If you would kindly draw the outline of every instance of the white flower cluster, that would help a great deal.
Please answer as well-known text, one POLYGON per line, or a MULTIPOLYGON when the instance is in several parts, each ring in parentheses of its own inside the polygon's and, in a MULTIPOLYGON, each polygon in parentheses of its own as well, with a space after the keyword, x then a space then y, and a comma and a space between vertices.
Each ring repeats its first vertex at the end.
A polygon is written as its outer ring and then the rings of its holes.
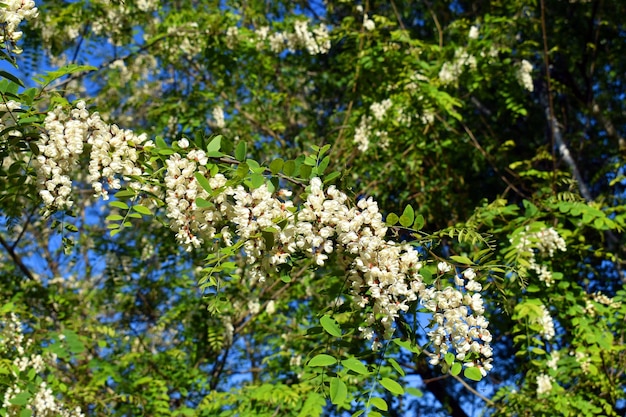
POLYGON ((368 14, 365 13, 363 16, 363 26, 366 30, 371 31, 373 31, 375 28, 375 22, 371 19, 369 18, 368 14))
POLYGON ((39 193, 45 205, 51 210, 61 210, 69 208, 73 205, 70 194, 72 190, 72 181, 69 175, 78 163, 78 158, 83 152, 83 148, 88 136, 89 128, 87 120, 89 115, 83 104, 80 104, 67 115, 59 105, 53 111, 48 113, 44 121, 44 128, 46 133, 42 134, 37 142, 37 146, 40 152, 35 161, 34 165, 37 172, 38 182, 40 189, 39 193))
POLYGON ((30 410, 32 415, 46 417, 85 417, 80 408, 67 410, 43 380, 38 389, 30 398, 27 404, 20 406, 15 405, 10 401, 23 391, 24 387, 29 385, 29 380, 23 380, 19 374, 27 375, 33 372, 41 375, 45 369, 46 361, 53 362, 57 359, 53 356, 46 359, 39 354, 28 353, 33 347, 32 339, 26 338, 22 330, 23 326, 18 317, 13 313, 0 322, 0 352, 3 358, 14 356, 13 363, 18 372, 12 372, 8 378, 12 379, 2 398, 2 409, 6 416, 21 416, 24 409, 30 410))
POLYGON ((237 44, 239 40, 239 28, 236 26, 231 26, 227 28, 226 35, 226 44, 228 48, 233 49, 234 49, 237 44))
POLYGON ((467 66, 471 69, 475 69, 477 65, 477 61, 475 57, 469 54, 465 48, 459 48, 455 50, 454 59, 449 62, 445 62, 439 72, 439 78, 442 84, 445 85, 456 83, 459 77, 467 66))
POLYGON ((540 334, 547 340, 551 340, 555 335, 555 331, 554 322, 551 316, 549 311, 546 306, 541 304, 542 315, 537 321, 542 327, 540 334))
MULTIPOLYGON (((221 221, 221 214, 214 210, 207 210, 200 208, 196 205, 196 198, 208 199, 209 195, 196 180, 195 172, 206 175, 206 169, 204 165, 209 161, 203 150, 192 150, 185 158, 176 153, 170 156, 166 162, 167 168, 164 180, 166 188, 167 217, 172 219, 171 228, 177 232, 176 237, 179 243, 183 245, 189 252, 195 247, 199 247, 204 241, 198 234, 203 234, 210 238, 215 237, 216 230, 209 225, 214 221, 221 221)), ((216 177, 211 179, 216 189, 224 185, 226 178, 216 177), (221 178, 225 180, 219 182, 221 178)), ((183 149, 188 146, 188 141, 182 145, 183 149)))
POLYGON ((264 49, 266 42, 269 43, 269 47, 272 52, 279 54, 286 50, 293 52, 303 47, 311 55, 325 54, 329 52, 331 47, 331 42, 328 30, 326 26, 321 24, 310 30, 308 20, 299 20, 294 23, 294 29, 292 33, 278 31, 270 33, 269 27, 265 26, 259 28, 254 31, 256 37, 257 49, 264 49))
MULTIPOLYGON (((0 130, 4 130, 9 127, 15 125, 16 117, 13 111, 21 108, 21 104, 13 100, 10 100, 5 102, 0 103, 0 130)), ((20 136, 23 134, 19 131, 15 130, 7 133, 8 136, 20 136)))
MULTIPOLYGON (((0 25, 4 27, 0 31, 0 43, 4 43, 6 48, 6 42, 15 42, 22 37, 22 32, 17 30, 18 26, 24 19, 29 20, 38 17, 38 10, 33 0, 4 0, 0 2, 5 7, 0 7, 0 25)), ((18 52, 17 50, 13 50, 13 52, 18 52)))
POLYGON ((617 301, 616 301, 612 298, 598 291, 591 295, 592 299, 597 302, 604 305, 617 309, 621 307, 621 302, 617 301))
POLYGON ((552 390, 552 385, 554 381, 554 378, 546 374, 541 374, 536 377, 537 390, 536 388, 537 397, 543 394, 548 393, 552 390))
POLYGON ((370 145, 370 136, 372 132, 371 126, 368 122, 372 118, 367 116, 362 116, 360 120, 359 126, 355 129, 354 141, 357 146, 358 150, 364 153, 367 151, 370 145))
POLYGON ((591 362, 591 358, 589 355, 582 351, 578 351, 574 352, 571 352, 570 355, 574 355, 577 363, 579 364, 583 372, 588 373, 590 369, 592 363, 591 362))
POLYGON ((385 149, 388 145, 388 135, 387 131, 379 129, 375 129, 376 125, 384 121, 388 116, 389 111, 394 103, 389 98, 379 102, 372 103, 369 108, 371 115, 363 115, 360 120, 359 126, 355 129, 354 142, 357 145, 358 151, 365 152, 370 148, 371 140, 376 139, 378 145, 385 149))
POLYGON ((554 282, 552 271, 546 265, 537 263, 535 249, 540 256, 552 258, 557 250, 566 251, 566 244, 564 240, 553 227, 543 228, 536 232, 528 232, 529 226, 525 230, 517 235, 516 239, 511 239, 511 243, 514 243, 518 252, 527 252, 531 253, 529 270, 530 269, 536 272, 540 280, 545 283, 549 288, 554 282))
POLYGON ((134 189, 138 190, 143 188, 142 184, 137 181, 132 181, 130 176, 141 176, 143 171, 138 165, 139 155, 137 151, 137 146, 148 146, 147 137, 144 133, 138 136, 132 131, 122 129, 115 125, 108 125, 95 113, 88 119, 90 132, 87 142, 91 147, 88 180, 97 194, 108 200, 108 190, 116 190, 121 188, 121 180, 130 181, 129 186, 134 189))
POLYGON ((595 305, 592 301, 609 307, 614 309, 618 309, 622 306, 621 302, 617 301, 598 291, 590 295, 590 299, 586 300, 585 312, 591 316, 591 317, 595 317, 597 314, 597 310, 595 305))
POLYGON ((224 112, 221 106, 215 106, 212 111, 212 115, 214 120, 215 126, 220 129, 221 129, 225 127, 225 119, 224 112))
MULTIPOLYGON (((477 366, 484 376, 492 367, 492 358, 493 352, 490 344, 492 337, 488 328, 488 322, 483 315, 484 311, 483 301, 479 293, 482 289, 481 284, 475 281, 476 275, 473 269, 467 268, 461 276, 456 275, 454 280, 457 288, 449 286, 441 290, 431 287, 421 292, 420 302, 425 308, 433 313, 432 325, 438 326, 428 333, 429 337, 433 344, 433 352, 427 352, 431 364, 435 365, 440 363, 451 349, 456 352, 456 360, 464 361, 467 355, 473 353, 484 359, 467 365, 477 366)), ((452 269, 450 265, 444 262, 439 262, 438 269, 440 274, 447 273, 452 269)))
POLYGON ((554 350, 551 354, 550 357, 551 358, 546 361, 546 365, 549 369, 556 370, 557 370, 558 366, 558 363, 560 359, 560 355, 559 351, 554 350))
POLYGON ((370 110, 374 118, 378 121, 382 121, 392 105, 392 101, 390 99, 386 99, 381 102, 377 102, 370 105, 370 110))
MULTIPOLYGON (((202 151, 194 150, 183 156, 175 154, 168 159, 165 183, 167 188, 167 216, 171 219, 178 241, 189 250, 200 245, 204 240, 221 237, 227 245, 233 245, 232 237, 236 235, 250 267, 252 279, 262 283, 266 278, 265 272, 288 262, 292 256, 306 256, 319 266, 323 266, 331 253, 336 252, 342 265, 346 265, 347 275, 355 303, 367 311, 367 326, 360 328, 363 337, 373 339, 373 348, 381 347, 373 327, 382 325, 382 337, 389 338, 394 333, 394 320, 409 308, 409 303, 421 299, 437 316, 438 329, 428 335, 433 339, 454 340, 450 348, 458 349, 457 358, 464 358, 467 352, 476 352, 488 358, 485 362, 478 358, 475 363, 485 371, 491 368, 490 334, 486 329, 481 296, 450 289, 440 291, 426 287, 419 272, 422 266, 417 252, 411 245, 401 245, 385 239, 387 229, 377 205, 372 199, 362 199, 352 208, 348 207, 348 197, 333 186, 325 190, 320 179, 312 178, 306 199, 297 210, 289 199, 291 193, 282 189, 273 194, 265 185, 249 191, 242 186, 229 187, 225 176, 218 174, 209 178, 205 167, 206 157, 202 151), (195 177, 196 172, 204 176, 212 190, 204 189, 195 177), (197 197, 211 202, 197 206, 197 197)), ((468 269, 464 291, 479 291, 481 286, 474 281, 475 274, 468 269)), ((438 342, 439 353, 447 352, 448 346, 438 342)))
POLYGON ((519 83, 522 87, 531 92, 534 90, 533 80, 531 74, 533 69, 533 65, 527 60, 522 60, 522 61, 517 68, 516 76, 519 83))
MULTIPOLYGON (((137 165, 138 158, 137 147, 146 141, 146 135, 137 136, 132 132, 104 123, 97 113, 90 114, 81 100, 68 114, 59 106, 49 113, 44 121, 45 133, 40 136, 37 145, 40 152, 34 163, 37 173, 40 195, 48 210, 63 210, 71 207, 73 203, 71 197, 72 181, 69 175, 77 165, 86 143, 91 145, 88 179, 97 195, 107 198, 109 189, 120 189, 122 180, 130 180, 130 176, 142 175, 142 171, 137 165)), ((138 182, 131 182, 132 187, 138 189, 142 187, 138 182)))
POLYGON ((478 39, 479 35, 479 30, 478 26, 472 25, 474 26, 471 26, 468 36, 469 39, 472 40, 478 39))

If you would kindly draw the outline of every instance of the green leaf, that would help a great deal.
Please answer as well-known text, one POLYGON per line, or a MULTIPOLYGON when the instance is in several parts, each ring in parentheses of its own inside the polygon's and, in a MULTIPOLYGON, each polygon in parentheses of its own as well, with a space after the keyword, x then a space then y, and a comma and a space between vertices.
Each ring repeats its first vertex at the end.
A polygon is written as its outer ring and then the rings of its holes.
POLYGON ((329 366, 337 363, 337 360, 333 357, 327 354, 318 354, 309 361, 308 366, 313 367, 329 366))
POLYGON ((10 400, 10 403, 16 405, 26 405, 31 396, 31 393, 27 391, 22 391, 10 400))
POLYGON ((310 156, 306 156, 304 161, 304 165, 305 165, 313 167, 317 165, 317 161, 314 157, 310 156))
POLYGON ((320 162, 317 168, 318 174, 321 175, 324 173, 328 166, 330 162, 330 158, 329 156, 325 156, 320 162))
POLYGON ((133 386, 137 387, 137 386, 148 383, 154 380, 154 378, 150 376, 146 376, 142 377, 133 382, 133 386))
POLYGON ((342 333, 340 328, 336 320, 331 317, 325 314, 320 320, 322 326, 326 332, 335 337, 341 337, 342 333))
POLYGON ((137 194, 136 193, 134 190, 126 189, 127 190, 123 190, 116 193, 115 194, 114 196, 119 199, 124 198, 133 197, 137 194))
POLYGON ((34 81, 44 86, 44 87, 50 84, 55 80, 67 75, 78 72, 84 72, 97 70, 97 67, 82 65, 71 64, 62 67, 57 70, 48 72, 44 74, 33 77, 34 81))
POLYGON ((343 404, 347 397, 347 393, 348 393, 346 384, 340 379, 335 377, 330 380, 330 398, 332 403, 338 405, 343 404))
POLYGON ((204 190, 210 193, 214 192, 209 182, 205 176, 201 173, 197 171, 194 175, 199 184, 201 185, 204 190))
POLYGON ((269 166, 270 172, 274 175, 278 174, 283 168, 284 164, 285 164, 283 159, 281 158, 277 158, 271 162, 269 166))
POLYGON ((314 176, 312 167, 307 165, 302 165, 300 168, 300 177, 303 178, 307 179, 312 177, 313 176, 314 176))
POLYGON ((129 208, 128 204, 125 203, 120 201, 111 201, 109 204, 110 206, 118 208, 124 210, 128 210, 129 208))
POLYGON ((18 78, 12 74, 5 71, 0 70, 0 77, 1 77, 5 78, 22 87, 25 87, 22 81, 18 78))
POLYGON ((404 394, 404 390, 402 386, 397 382, 387 377, 385 377, 380 380, 380 384, 386 389, 393 394, 398 395, 402 395, 404 394))
POLYGON ((265 178, 262 174, 258 173, 253 173, 250 178, 250 183, 253 189, 255 189, 261 187, 265 182, 265 178))
POLYGON ((457 362, 455 362, 452 366, 450 372, 451 375, 455 376, 459 375, 462 369, 462 367, 461 363, 457 362))
POLYGON ((235 157, 238 161, 242 162, 245 161, 247 154, 247 145, 245 141, 240 141, 237 145, 235 152, 235 157))
POLYGON ((149 216, 153 215, 153 214, 150 209, 142 205, 135 205, 131 208, 135 211, 143 215, 147 215, 149 216))
POLYGON ((286 176, 291 177, 295 172, 296 165, 294 160, 289 160, 284 163, 283 168, 283 172, 286 176))
POLYGON ((405 376, 405 372, 395 359, 391 358, 388 358, 387 360, 392 366, 401 376, 405 376))
POLYGON ((413 225, 413 229, 417 230, 421 230, 424 226, 425 224, 425 220, 423 216, 421 215, 417 215, 415 219, 415 221, 413 225))
POLYGON ((398 223, 399 219, 397 215, 394 213, 390 213, 387 215, 386 222, 387 224, 391 226, 393 226, 398 223))
POLYGON ((163 149, 163 148, 167 148, 168 146, 164 139, 160 136, 157 136, 155 139, 155 143, 157 147, 163 149))
POLYGON ((77 334, 70 330, 66 330, 62 332, 65 337, 65 341, 70 351, 75 354, 81 353, 86 349, 82 343, 79 339, 77 334))
POLYGON ((411 205, 407 205, 399 219, 400 224, 405 227, 410 227, 414 222, 414 211, 411 205))
POLYGON ((209 208, 214 206, 215 205, 211 202, 203 198, 198 197, 195 201, 197 207, 200 208, 209 208))
POLYGON ((464 256, 450 256, 450 259, 459 264, 468 265, 472 265, 473 263, 468 257, 464 256))
POLYGON ((31 409, 25 408, 26 409, 22 409, 20 413, 20 417, 30 417, 32 415, 32 411, 31 409))
POLYGON ((221 140, 223 136, 221 135, 217 135, 217 136, 213 138, 209 144, 207 146, 206 150, 207 154, 214 152, 218 152, 220 150, 221 146, 221 140))
POLYGON ((299 417, 321 416, 323 411, 323 407, 326 406, 326 399, 319 394, 314 392, 308 394, 307 398, 298 416, 299 417))
POLYGON ((367 375, 371 373, 368 369, 362 362, 357 359, 353 357, 346 359, 342 361, 341 362, 344 367, 354 372, 363 375, 367 375))
POLYGON ((324 181, 325 184, 328 183, 332 182, 335 179, 341 176, 341 173, 339 172, 335 171, 325 176, 324 181))
POLYGON ((392 341, 397 345, 404 348, 409 351, 413 353, 417 353, 417 354, 421 353, 421 349, 415 344, 407 340, 403 340, 398 338, 392 339, 392 341))
MULTIPOLYGON (((386 402, 383 398, 377 397, 371 397, 369 402, 374 406, 379 409, 383 411, 387 411, 388 410, 388 406, 386 402)), ((371 417, 371 412, 370 415, 371 417)))
POLYGON ((416 388, 412 387, 408 387, 406 390, 406 393, 413 396, 417 397, 421 397, 423 396, 423 392, 420 390, 416 388))
POLYGON ((480 381, 482 379, 482 375, 480 371, 477 367, 466 367, 464 371, 464 376, 468 379, 476 381, 480 381))

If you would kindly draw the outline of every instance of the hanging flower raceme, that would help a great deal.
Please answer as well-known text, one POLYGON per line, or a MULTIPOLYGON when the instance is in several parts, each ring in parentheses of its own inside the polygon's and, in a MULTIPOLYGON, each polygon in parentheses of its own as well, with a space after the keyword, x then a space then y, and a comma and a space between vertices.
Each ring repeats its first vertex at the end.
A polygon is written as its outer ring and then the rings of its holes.
MULTIPOLYGON (((423 264, 416 249, 410 245, 387 240, 387 229, 377 205, 371 198, 359 200, 356 206, 350 207, 348 197, 334 186, 325 189, 320 178, 311 178, 305 199, 297 208, 289 198, 292 192, 285 190, 272 191, 264 184, 252 190, 240 186, 226 186, 228 180, 220 173, 211 177, 198 154, 204 152, 195 150, 184 156, 177 153, 168 157, 165 183, 167 190, 167 212, 179 243, 189 250, 200 247, 205 241, 220 238, 228 246, 233 244, 232 237, 236 236, 255 281, 263 282, 270 271, 294 258, 306 257, 321 268, 335 251, 341 264, 346 266, 346 274, 355 305, 364 311, 366 325, 359 328, 363 337, 371 340, 374 350, 381 346, 380 339, 393 337, 396 319, 410 308, 410 304, 418 301, 434 316, 428 335, 432 342, 431 363, 438 364, 450 349, 460 361, 468 360, 468 366, 478 366, 484 375, 491 367, 491 339, 480 293, 481 287, 474 279, 476 275, 473 270, 466 270, 463 278, 457 279, 457 288, 450 286, 440 290, 425 284, 420 273, 423 264), (207 190, 198 183, 196 172, 205 177, 211 189, 207 190), (200 209, 197 205, 198 198, 210 201, 200 209)), ((442 274, 450 272, 452 268, 446 264, 442 274)))
POLYGON ((89 114, 83 101, 79 101, 69 113, 59 105, 46 116, 43 127, 45 131, 36 143, 39 153, 34 164, 37 174, 40 195, 49 212, 68 209, 74 204, 71 195, 73 183, 70 176, 80 163, 79 159, 83 153, 86 144, 90 145, 89 164, 89 172, 87 179, 98 196, 108 199, 108 191, 121 189, 122 181, 128 181, 133 189, 142 189, 146 186, 136 181, 130 181, 131 176, 141 176, 143 171, 138 164, 138 147, 150 145, 145 135, 136 135, 131 131, 121 129, 115 125, 109 125, 102 121, 98 113, 89 114))

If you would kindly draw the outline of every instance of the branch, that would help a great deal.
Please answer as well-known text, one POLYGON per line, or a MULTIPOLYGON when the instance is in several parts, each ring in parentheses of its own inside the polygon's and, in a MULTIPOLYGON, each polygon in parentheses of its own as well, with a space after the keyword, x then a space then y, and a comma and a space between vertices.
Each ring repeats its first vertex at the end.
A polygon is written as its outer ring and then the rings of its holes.
POLYGON ((494 407, 495 403, 486 397, 481 394, 467 383, 465 380, 457 375, 452 376, 459 382, 469 391, 476 396, 482 400, 488 405, 494 407))
POLYGON ((31 280, 35 281, 35 278, 27 266, 23 262, 20 257, 15 251, 12 245, 9 245, 0 234, 0 245, 6 250, 10 257, 13 261, 27 278, 31 280))
POLYGON ((544 107, 546 116, 551 132, 553 143, 553 153, 556 146, 562 156, 564 161, 570 169, 574 178, 577 182, 581 194, 587 202, 593 201, 591 194, 579 171, 576 163, 572 157, 568 147, 563 140, 561 132, 555 115, 551 92, 550 64, 549 60, 547 34, 545 12, 545 5, 544 0, 541 0, 541 23, 543 43, 543 54, 546 82, 546 89, 545 94, 541 94, 541 102, 544 107))

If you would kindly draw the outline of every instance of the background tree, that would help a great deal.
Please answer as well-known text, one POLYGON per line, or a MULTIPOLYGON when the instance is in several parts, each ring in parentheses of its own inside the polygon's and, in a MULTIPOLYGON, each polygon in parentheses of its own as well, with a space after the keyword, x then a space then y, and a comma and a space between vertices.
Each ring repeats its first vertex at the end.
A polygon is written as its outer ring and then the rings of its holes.
MULTIPOLYGON (((4 106, 0 133, 2 234, 3 373, 4 413, 62 414, 117 415, 297 415, 343 414, 434 415, 622 415, 624 411, 624 202, 623 27, 620 1, 534 2, 386 2, 47 1, 36 16, 29 2, 4 1, 4 62, 18 65, 0 73, 4 106), (407 268, 414 280, 438 292, 391 298, 409 310, 386 322, 377 291, 382 280, 374 276, 383 255, 363 261, 368 234, 383 230, 377 210, 368 196, 374 198, 389 228, 375 248, 386 255, 385 239, 410 242, 421 263, 407 268), (463 347, 463 338, 427 336, 429 320, 442 320, 451 292, 481 294, 490 330, 466 339, 493 346, 493 371, 478 354, 432 356, 442 343, 463 347), (355 241, 336 226, 347 212, 346 221, 367 218, 355 241), (69 146, 54 148, 71 188, 49 166, 51 147, 60 136, 69 146), (304 222, 321 237, 288 246, 289 236, 305 236, 304 222), (323 207, 330 217, 315 217, 317 201, 334 201, 323 207), (250 224, 269 221, 252 232, 243 227, 243 209, 250 224), (57 409, 36 407, 56 393, 57 409), (70 142, 78 130, 84 139, 70 142), (362 251, 349 252, 357 241, 362 251)), ((462 300, 479 317, 481 306, 462 300)))

